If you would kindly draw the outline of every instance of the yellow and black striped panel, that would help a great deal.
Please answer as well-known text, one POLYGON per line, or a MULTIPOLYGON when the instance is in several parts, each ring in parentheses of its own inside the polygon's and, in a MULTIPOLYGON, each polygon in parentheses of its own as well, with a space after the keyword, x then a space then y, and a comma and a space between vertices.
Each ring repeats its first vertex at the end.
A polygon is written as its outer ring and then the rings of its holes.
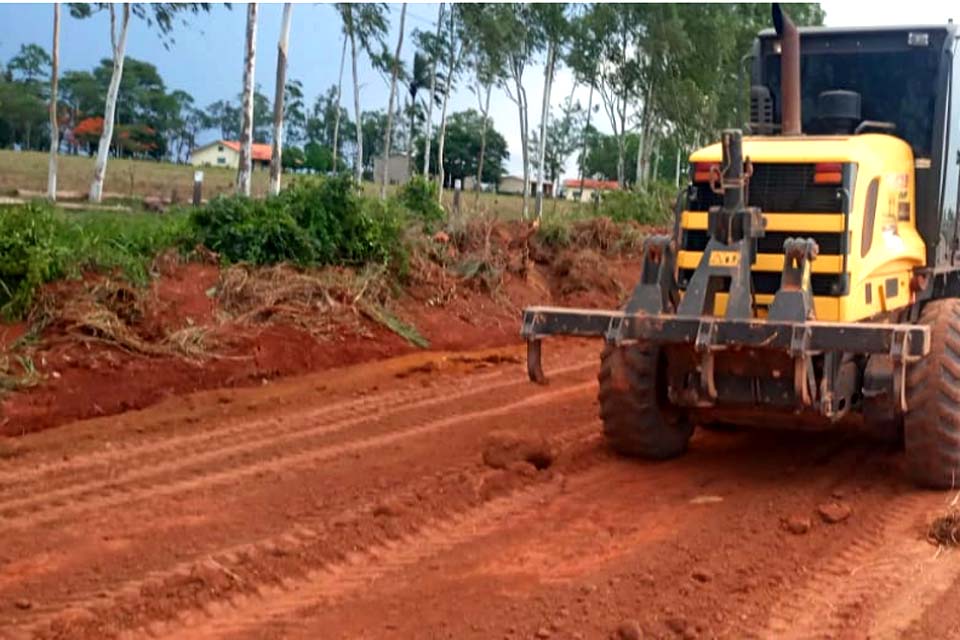
MULTIPOLYGON (((752 284, 759 316, 763 316, 780 285, 784 260, 783 243, 787 237, 809 237, 816 240, 820 248, 819 256, 812 263, 811 285, 813 289, 816 315, 821 320, 840 320, 840 297, 848 294, 848 278, 845 272, 847 249, 846 216, 842 213, 812 213, 764 213, 765 225, 765 236, 757 240, 758 250, 757 260, 752 268, 752 284)), ((681 218, 681 245, 677 256, 679 285, 684 290, 698 265, 708 241, 706 212, 684 211, 681 218)), ((725 306, 726 295, 719 295, 717 301, 717 312, 722 313, 725 306)))

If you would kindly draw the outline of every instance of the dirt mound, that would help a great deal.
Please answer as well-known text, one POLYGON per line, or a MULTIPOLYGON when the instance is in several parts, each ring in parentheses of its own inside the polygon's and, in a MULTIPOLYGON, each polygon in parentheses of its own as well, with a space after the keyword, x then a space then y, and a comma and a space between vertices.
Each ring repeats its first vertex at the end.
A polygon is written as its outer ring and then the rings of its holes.
POLYGON ((594 292, 614 296, 620 296, 624 290, 614 275, 608 263, 596 251, 589 249, 563 251, 552 265, 552 274, 556 280, 558 292, 561 296, 566 296, 580 292, 594 292))
MULTIPOLYGON (((47 286, 30 323, 0 332, 8 348, 0 349, 0 433, 18 435, 81 418, 113 414, 146 407, 167 396, 211 388, 261 384, 264 380, 404 354, 420 346, 452 351, 498 347, 518 342, 519 309, 532 304, 609 307, 619 304, 617 293, 636 279, 636 260, 602 256, 599 251, 569 250, 545 265, 532 260, 530 248, 538 233, 538 225, 487 218, 467 222, 463 230, 418 236, 407 273, 398 279, 377 270, 329 269, 306 270, 288 266, 261 268, 239 265, 221 269, 215 255, 195 250, 187 263, 175 253, 159 256, 148 270, 152 277, 149 287, 132 286, 121 279, 96 274, 47 286), (16 341, 27 330, 37 340, 16 341)), ((582 241, 609 248, 606 222, 598 222, 582 241)))
POLYGON ((95 277, 67 286, 50 288, 43 293, 40 301, 31 316, 31 325, 43 327, 51 342, 74 341, 82 344, 105 343, 128 353, 150 356, 180 355, 190 358, 202 357, 211 348, 209 331, 206 327, 190 326, 158 335, 146 330, 145 322, 146 292, 111 277, 95 277))
POLYGON ((535 434, 524 434, 511 431, 499 431, 490 433, 484 443, 482 457, 485 464, 493 469, 505 469, 513 467, 517 463, 527 463, 539 470, 549 468, 553 462, 555 455, 548 441, 544 438, 535 434))

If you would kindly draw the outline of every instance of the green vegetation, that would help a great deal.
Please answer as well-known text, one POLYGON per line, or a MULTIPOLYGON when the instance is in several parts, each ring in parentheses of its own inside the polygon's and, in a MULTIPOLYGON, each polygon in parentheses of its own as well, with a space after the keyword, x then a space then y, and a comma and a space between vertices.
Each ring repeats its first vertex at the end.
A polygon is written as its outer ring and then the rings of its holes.
POLYGON ((438 201, 438 188, 435 182, 425 180, 421 175, 414 175, 411 180, 400 188, 398 192, 398 199, 408 210, 419 216, 428 227, 438 224, 445 218, 445 211, 438 201))
POLYGON ((188 247, 194 238, 186 214, 159 216, 148 214, 116 214, 94 213, 65 214, 42 204, 0 207, 0 313, 7 318, 21 317, 29 308, 40 285, 59 278, 79 276, 85 270, 118 271, 135 283, 147 282, 149 265, 158 253, 170 247, 188 247))

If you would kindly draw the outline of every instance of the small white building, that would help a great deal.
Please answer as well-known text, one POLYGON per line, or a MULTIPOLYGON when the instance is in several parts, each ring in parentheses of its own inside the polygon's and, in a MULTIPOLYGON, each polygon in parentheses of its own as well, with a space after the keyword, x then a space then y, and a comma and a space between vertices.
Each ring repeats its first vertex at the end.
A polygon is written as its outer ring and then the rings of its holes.
POLYGON ((602 193, 608 191, 615 191, 620 189, 619 185, 617 181, 608 181, 593 179, 583 179, 581 188, 581 180, 576 178, 565 180, 563 184, 565 199, 570 200, 584 202, 592 202, 596 198, 602 197, 602 193))
MULTIPOLYGON (((524 181, 522 177, 518 176, 505 176, 500 182, 497 191, 501 194, 523 195, 524 191, 524 181)), ((544 195, 549 198, 553 196, 553 183, 549 181, 544 181, 543 185, 544 195)), ((535 195, 537 184, 535 180, 530 180, 528 184, 529 188, 527 191, 529 195, 535 195)))
MULTIPOLYGON (((218 140, 191 150, 191 165, 196 166, 215 166, 235 169, 239 168, 240 145, 238 141, 218 140)), ((271 144, 252 143, 252 163, 254 168, 269 168, 272 151, 271 144)))
MULTIPOLYGON (((388 172, 387 177, 390 184, 405 184, 411 179, 411 164, 406 154, 391 154, 388 160, 388 172)), ((374 158, 374 180, 376 184, 382 184, 384 172, 384 156, 378 156, 374 158)))

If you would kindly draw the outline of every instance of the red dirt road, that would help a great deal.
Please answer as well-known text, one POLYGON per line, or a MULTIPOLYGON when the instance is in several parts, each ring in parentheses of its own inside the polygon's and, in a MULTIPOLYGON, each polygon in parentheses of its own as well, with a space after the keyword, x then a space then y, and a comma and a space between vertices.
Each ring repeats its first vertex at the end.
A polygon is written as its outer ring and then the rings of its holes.
POLYGON ((619 459, 602 446, 595 396, 599 344, 548 343, 545 363, 552 382, 543 388, 526 382, 518 347, 468 354, 420 354, 277 382, 255 389, 218 391, 171 398, 149 409, 83 422, 9 441, 0 455, 0 638, 608 638, 960 638, 960 552, 936 548, 925 540, 927 524, 954 496, 913 490, 903 478, 900 455, 850 433, 698 432, 685 458, 657 464, 619 459), (494 469, 490 435, 503 430, 546 437, 550 451, 494 469), (817 511, 828 502, 850 515, 831 525, 817 511))

